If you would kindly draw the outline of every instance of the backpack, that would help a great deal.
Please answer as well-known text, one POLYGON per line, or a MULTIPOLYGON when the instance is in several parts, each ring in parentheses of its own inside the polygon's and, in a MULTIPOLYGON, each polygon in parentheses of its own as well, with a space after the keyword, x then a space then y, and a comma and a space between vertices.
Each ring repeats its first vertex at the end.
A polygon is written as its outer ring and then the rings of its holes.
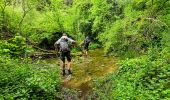
POLYGON ((84 44, 86 44, 90 43, 90 41, 89 37, 87 37, 84 42, 84 44))
POLYGON ((68 40, 63 38, 60 43, 60 49, 62 52, 66 52, 69 51, 69 46, 67 42, 67 41, 68 40))

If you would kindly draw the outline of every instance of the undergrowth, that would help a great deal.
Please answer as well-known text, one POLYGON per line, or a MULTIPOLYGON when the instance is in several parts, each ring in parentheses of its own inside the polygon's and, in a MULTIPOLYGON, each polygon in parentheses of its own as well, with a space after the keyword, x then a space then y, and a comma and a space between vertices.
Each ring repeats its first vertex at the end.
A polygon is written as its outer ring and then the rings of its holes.
POLYGON ((94 91, 95 91, 92 97, 96 97, 100 99, 102 99, 125 100, 129 99, 136 100, 168 100, 170 97, 170 86, 169 88, 170 82, 170 60, 169 58, 170 54, 167 49, 162 50, 161 52, 157 51, 153 51, 155 52, 154 56, 152 50, 146 55, 139 57, 136 58, 123 60, 119 62, 119 69, 114 73, 108 75, 105 80, 99 79, 94 83, 95 85, 94 91))

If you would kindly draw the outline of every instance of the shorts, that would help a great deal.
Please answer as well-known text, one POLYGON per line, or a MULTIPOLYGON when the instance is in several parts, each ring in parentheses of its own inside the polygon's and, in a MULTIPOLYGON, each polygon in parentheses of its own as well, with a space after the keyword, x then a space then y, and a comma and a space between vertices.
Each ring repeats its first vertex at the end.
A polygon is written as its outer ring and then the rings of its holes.
POLYGON ((89 43, 85 43, 87 44, 84 44, 84 50, 88 51, 88 49, 89 43))
POLYGON ((60 58, 65 64, 65 57, 66 57, 68 62, 71 62, 71 58, 70 51, 66 51, 68 52, 61 52, 60 54, 60 58))

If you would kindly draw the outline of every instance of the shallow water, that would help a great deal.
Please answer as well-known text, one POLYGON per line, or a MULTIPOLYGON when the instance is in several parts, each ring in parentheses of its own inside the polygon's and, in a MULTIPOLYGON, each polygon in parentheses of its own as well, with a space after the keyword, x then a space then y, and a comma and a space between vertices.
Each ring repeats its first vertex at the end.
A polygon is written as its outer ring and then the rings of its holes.
MULTIPOLYGON (((86 58, 85 56, 79 57, 73 57, 72 60, 72 68, 73 74, 71 80, 69 80, 63 79, 63 87, 73 89, 77 89, 80 93, 80 98, 82 99, 86 98, 86 97, 88 93, 91 89, 90 83, 96 78, 103 78, 109 73, 113 72, 116 68, 116 64, 117 60, 114 56, 104 57, 104 54, 102 50, 99 49, 94 51, 89 51, 89 54, 86 58)), ((60 64, 60 60, 56 58, 57 59, 52 58, 54 59, 46 59, 47 62, 53 65, 58 65, 60 64)))

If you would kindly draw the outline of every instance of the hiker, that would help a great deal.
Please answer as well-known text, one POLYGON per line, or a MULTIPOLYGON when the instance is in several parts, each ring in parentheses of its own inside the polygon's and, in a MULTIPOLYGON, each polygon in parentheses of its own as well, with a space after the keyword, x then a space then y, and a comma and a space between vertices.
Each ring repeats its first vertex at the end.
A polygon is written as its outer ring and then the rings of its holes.
POLYGON ((65 33, 63 33, 62 37, 57 41, 56 41, 54 45, 55 49, 55 50, 59 50, 60 52, 60 59, 62 60, 61 67, 62 71, 62 75, 65 76, 66 75, 65 70, 65 56, 67 58, 68 64, 67 63, 68 70, 68 74, 71 75, 72 74, 71 69, 71 60, 70 49, 68 44, 69 42, 72 43, 77 43, 75 41, 70 38, 69 39, 65 33))
POLYGON ((82 46, 84 47, 84 52, 87 57, 88 52, 88 48, 91 41, 89 36, 87 36, 83 42, 82 46))

